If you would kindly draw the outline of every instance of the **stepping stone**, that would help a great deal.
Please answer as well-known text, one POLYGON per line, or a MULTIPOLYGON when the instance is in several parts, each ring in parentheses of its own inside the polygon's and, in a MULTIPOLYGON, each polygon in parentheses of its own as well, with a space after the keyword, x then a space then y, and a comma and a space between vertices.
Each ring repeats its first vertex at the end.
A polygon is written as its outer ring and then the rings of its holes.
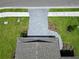
POLYGON ((5 21, 4 23, 5 25, 8 24, 8 21, 5 21))
POLYGON ((17 22, 20 22, 20 19, 18 19, 17 22))

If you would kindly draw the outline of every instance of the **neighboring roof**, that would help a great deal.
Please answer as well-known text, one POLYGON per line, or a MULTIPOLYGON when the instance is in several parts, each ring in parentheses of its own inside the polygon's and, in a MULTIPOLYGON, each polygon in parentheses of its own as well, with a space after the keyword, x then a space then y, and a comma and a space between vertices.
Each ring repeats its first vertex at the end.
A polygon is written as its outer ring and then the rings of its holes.
POLYGON ((26 8, 33 7, 65 7, 63 6, 69 7, 73 7, 71 6, 78 7, 79 5, 79 0, 0 0, 0 7, 28 7, 26 8))

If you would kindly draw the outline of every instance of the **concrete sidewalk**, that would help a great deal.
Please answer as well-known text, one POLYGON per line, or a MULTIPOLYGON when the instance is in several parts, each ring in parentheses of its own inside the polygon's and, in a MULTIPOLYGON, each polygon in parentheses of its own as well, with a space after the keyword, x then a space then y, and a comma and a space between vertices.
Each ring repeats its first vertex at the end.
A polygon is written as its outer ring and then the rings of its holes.
MULTIPOLYGON (((21 17, 25 16, 29 17, 29 13, 27 12, 1 12, 0 15, 0 17, 21 17)), ((79 12, 48 12, 48 16, 79 16, 79 12)))

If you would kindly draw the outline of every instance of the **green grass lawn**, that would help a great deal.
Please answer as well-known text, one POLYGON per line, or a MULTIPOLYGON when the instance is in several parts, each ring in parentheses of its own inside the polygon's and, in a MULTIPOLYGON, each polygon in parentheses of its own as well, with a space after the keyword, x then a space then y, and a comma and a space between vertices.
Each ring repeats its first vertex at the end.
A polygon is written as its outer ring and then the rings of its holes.
POLYGON ((73 46, 75 50, 75 55, 78 55, 79 57, 79 29, 77 28, 75 28, 72 32, 68 32, 67 30, 67 26, 70 25, 79 25, 79 17, 51 17, 50 16, 49 21, 54 23, 56 26, 58 32, 61 36, 64 42, 69 44, 73 46))
POLYGON ((0 12, 28 12, 28 9, 22 8, 8 8, 10 9, 6 8, 8 9, 0 9, 0 12))
POLYGON ((21 22, 19 23, 16 22, 17 18, 9 17, 11 18, 0 18, 0 22, 7 21, 11 22, 9 23, 11 24, 3 25, 5 24, 0 24, 0 59, 12 59, 12 56, 15 50, 16 45, 16 41, 17 37, 18 37, 20 36, 20 32, 23 30, 27 29, 28 25, 27 27, 28 23, 28 18, 23 17, 25 18, 21 18, 21 22))
POLYGON ((53 8, 49 9, 49 12, 75 12, 79 11, 79 8, 53 8))
MULTIPOLYGON (((19 23, 16 22, 18 18, 16 17, 17 18, 10 17, 8 18, 0 18, 0 22, 7 21, 10 23, 6 25, 2 24, 0 24, 0 59, 12 59, 12 57, 16 47, 16 43, 17 37, 19 37, 21 32, 25 30, 26 29, 27 31, 28 27, 28 23, 29 19, 28 21, 29 18, 25 17, 19 19, 21 19, 21 22, 19 23)), ((56 25, 57 30, 59 34, 60 34, 62 38, 65 43, 69 43, 74 46, 75 51, 75 55, 78 55, 79 57, 79 45, 78 47, 79 43, 79 29, 76 29, 71 32, 66 31, 66 29, 69 24, 74 25, 75 25, 79 24, 78 19, 79 21, 79 17, 49 17, 49 21, 56 25)))
MULTIPOLYGON (((79 11, 79 8, 53 8, 49 9, 49 12, 66 12, 75 11, 73 12, 79 11)), ((0 12, 28 12, 28 9, 22 8, 8 8, 10 9, 6 8, 8 9, 3 8, 5 9, 0 9, 0 12)))

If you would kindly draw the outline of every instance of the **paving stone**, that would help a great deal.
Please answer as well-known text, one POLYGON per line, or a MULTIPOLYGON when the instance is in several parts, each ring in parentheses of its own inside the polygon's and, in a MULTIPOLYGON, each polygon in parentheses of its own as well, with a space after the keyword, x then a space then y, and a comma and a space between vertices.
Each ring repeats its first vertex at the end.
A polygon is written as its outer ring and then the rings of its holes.
POLYGON ((8 24, 8 21, 5 21, 4 23, 5 25, 8 24))

